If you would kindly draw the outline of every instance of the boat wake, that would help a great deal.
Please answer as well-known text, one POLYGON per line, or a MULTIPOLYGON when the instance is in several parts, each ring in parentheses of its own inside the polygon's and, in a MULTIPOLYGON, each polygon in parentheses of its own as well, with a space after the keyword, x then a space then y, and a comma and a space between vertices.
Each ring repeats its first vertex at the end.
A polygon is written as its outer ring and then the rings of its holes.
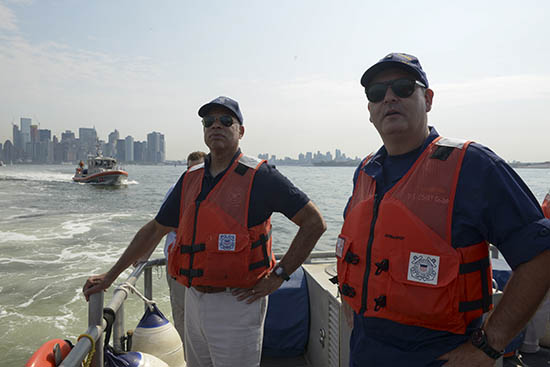
POLYGON ((37 173, 29 172, 11 172, 7 174, 0 175, 0 181, 35 181, 40 182, 44 181, 49 182, 70 182, 72 177, 71 174, 51 172, 41 172, 37 173))

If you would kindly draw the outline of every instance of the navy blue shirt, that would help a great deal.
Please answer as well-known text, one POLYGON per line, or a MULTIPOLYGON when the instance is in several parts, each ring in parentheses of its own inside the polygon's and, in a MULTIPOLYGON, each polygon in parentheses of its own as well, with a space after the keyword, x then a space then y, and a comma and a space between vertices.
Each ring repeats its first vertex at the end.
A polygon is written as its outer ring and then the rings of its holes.
MULTIPOLYGON (((496 246, 503 255, 512 269, 529 260, 550 247, 550 220, 544 218, 540 205, 527 186, 512 168, 488 148, 476 143, 471 143, 466 150, 457 186, 452 221, 452 245, 456 248, 467 246, 485 240, 496 246)), ((355 315, 351 343, 351 357, 350 366, 362 366, 368 363, 378 366, 396 366, 400 365, 415 366, 440 366, 444 362, 434 360, 439 356, 453 349, 468 340, 470 332, 479 325, 479 320, 469 327, 466 335, 461 335, 401 324, 384 319, 366 317, 355 315)), ((385 194, 405 174, 428 145, 440 134, 431 126, 429 136, 421 147, 411 152, 396 156, 389 156, 383 146, 362 170, 376 180, 377 194, 385 194)), ((353 181, 355 185, 361 167, 357 168, 353 181)))
MULTIPOLYGON (((248 223, 249 228, 262 223, 270 217, 273 212, 279 212, 290 219, 309 202, 308 196, 296 187, 272 165, 262 164, 256 173, 253 179, 249 204, 248 223)), ((185 171, 178 181, 173 190, 161 207, 154 220, 163 225, 177 228, 179 223, 181 192, 185 171)), ((203 200, 224 175, 241 152, 239 149, 226 169, 215 177, 210 174, 209 167, 211 158, 209 153, 205 160, 205 171, 200 194, 197 199, 203 200)))

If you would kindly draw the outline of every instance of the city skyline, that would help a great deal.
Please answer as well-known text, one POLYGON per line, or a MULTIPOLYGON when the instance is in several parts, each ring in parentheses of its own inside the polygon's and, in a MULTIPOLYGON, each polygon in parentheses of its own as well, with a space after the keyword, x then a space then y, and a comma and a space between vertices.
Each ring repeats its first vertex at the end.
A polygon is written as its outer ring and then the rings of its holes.
MULTIPOLYGON (((166 148, 164 135, 154 131, 147 134, 147 141, 135 141, 133 136, 128 135, 123 140, 117 128, 110 132, 105 140, 100 139, 95 127, 78 127, 78 137, 71 129, 66 129, 59 134, 52 134, 51 129, 40 129, 39 125, 34 124, 31 118, 21 117, 19 126, 12 124, 13 138, 0 143, 0 160, 4 159, 8 162, 23 163, 51 163, 74 162, 86 159, 88 155, 93 155, 98 148, 104 155, 116 158, 119 162, 160 163, 178 161, 184 161, 184 159, 174 160, 167 160, 164 154, 166 148), (59 144, 59 152, 56 156, 56 144, 59 144), (9 152, 4 149, 6 146, 11 147, 9 152), (66 147, 61 149, 64 142, 66 147)), ((296 158, 285 155, 281 158, 275 154, 265 153, 258 154, 258 158, 266 160, 274 164, 307 165, 330 162, 341 163, 357 163, 361 157, 350 158, 341 149, 335 148, 333 157, 331 150, 323 153, 319 150, 315 152, 310 151, 300 152, 296 158)))
POLYGON ((12 163, 57 163, 83 161, 101 151, 106 156, 116 158, 119 162, 156 163, 164 163, 166 159, 165 155, 166 147, 164 134, 154 131, 147 134, 146 141, 134 141, 133 137, 129 135, 122 139, 117 128, 110 132, 106 140, 100 139, 95 128, 78 127, 78 136, 70 129, 61 132, 60 136, 51 133, 51 129, 40 129, 39 125, 33 124, 31 118, 21 117, 19 126, 12 124, 12 138, 0 143, 0 159, 12 163))
POLYGON ((528 0, 521 3, 505 0, 496 4, 469 0, 450 4, 437 1, 377 3, 352 0, 343 3, 324 0, 285 1, 276 4, 265 2, 194 2, 166 1, 163 6, 143 0, 122 0, 114 2, 62 2, 23 0, 0 0, 0 101, 0 142, 11 137, 11 123, 17 123, 22 115, 56 132, 81 126, 94 126, 100 136, 106 136, 115 126, 126 135, 141 137, 151 130, 162 131, 169 140, 166 153, 167 159, 184 159, 189 151, 206 150, 197 109, 220 94, 239 101, 244 118, 245 135, 241 143, 242 151, 253 156, 268 151, 279 156, 296 156, 305 148, 310 151, 344 149, 349 155, 363 157, 379 148, 382 142, 370 121, 366 98, 358 79, 368 67, 390 52, 406 52, 419 57, 435 95, 428 121, 444 136, 473 140, 488 147, 507 161, 549 161, 546 106, 550 103, 550 48, 546 47, 550 26, 546 14, 550 13, 550 2, 528 0))

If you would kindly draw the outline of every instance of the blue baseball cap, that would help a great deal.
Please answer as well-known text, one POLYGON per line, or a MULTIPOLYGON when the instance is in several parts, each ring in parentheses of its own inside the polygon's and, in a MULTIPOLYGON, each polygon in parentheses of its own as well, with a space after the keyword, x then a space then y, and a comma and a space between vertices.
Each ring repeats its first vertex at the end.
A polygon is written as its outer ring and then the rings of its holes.
POLYGON ((417 80, 423 83, 427 87, 429 87, 428 80, 426 74, 423 70, 418 59, 414 56, 403 53, 390 53, 366 70, 361 79, 361 85, 366 88, 374 76, 384 70, 391 68, 399 68, 411 73, 415 76, 417 80))
POLYGON ((206 116, 211 108, 216 106, 220 106, 225 108, 231 111, 235 116, 238 120, 241 125, 243 124, 243 118, 239 106, 238 102, 228 97, 222 96, 216 98, 210 102, 202 106, 198 111, 198 116, 202 117, 206 116))

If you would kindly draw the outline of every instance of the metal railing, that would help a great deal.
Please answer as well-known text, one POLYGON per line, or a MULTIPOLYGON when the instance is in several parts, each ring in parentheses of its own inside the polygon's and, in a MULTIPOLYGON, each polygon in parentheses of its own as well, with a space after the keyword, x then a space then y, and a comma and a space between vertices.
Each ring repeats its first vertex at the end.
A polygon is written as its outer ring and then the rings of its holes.
MULTIPOLYGON (((113 347, 117 350, 123 350, 121 343, 124 336, 124 303, 128 296, 128 291, 123 285, 127 283, 134 287, 142 273, 144 273, 144 294, 146 298, 152 299, 153 290, 152 273, 153 267, 162 266, 166 266, 166 259, 162 258, 148 261, 137 265, 126 281, 115 289, 111 301, 105 308, 113 311, 116 315, 113 327, 113 347)), ((91 367, 104 367, 104 332, 107 327, 107 321, 103 318, 104 304, 104 292, 98 292, 90 296, 88 304, 88 328, 84 334, 89 335, 95 342, 95 351, 91 367)), ((71 351, 58 367, 80 367, 92 348, 92 342, 89 338, 85 337, 79 340, 71 351)), ((315 260, 331 258, 335 255, 333 251, 313 252, 304 263, 310 263, 315 260)), ((283 254, 274 254, 277 260, 283 257, 283 254)))

